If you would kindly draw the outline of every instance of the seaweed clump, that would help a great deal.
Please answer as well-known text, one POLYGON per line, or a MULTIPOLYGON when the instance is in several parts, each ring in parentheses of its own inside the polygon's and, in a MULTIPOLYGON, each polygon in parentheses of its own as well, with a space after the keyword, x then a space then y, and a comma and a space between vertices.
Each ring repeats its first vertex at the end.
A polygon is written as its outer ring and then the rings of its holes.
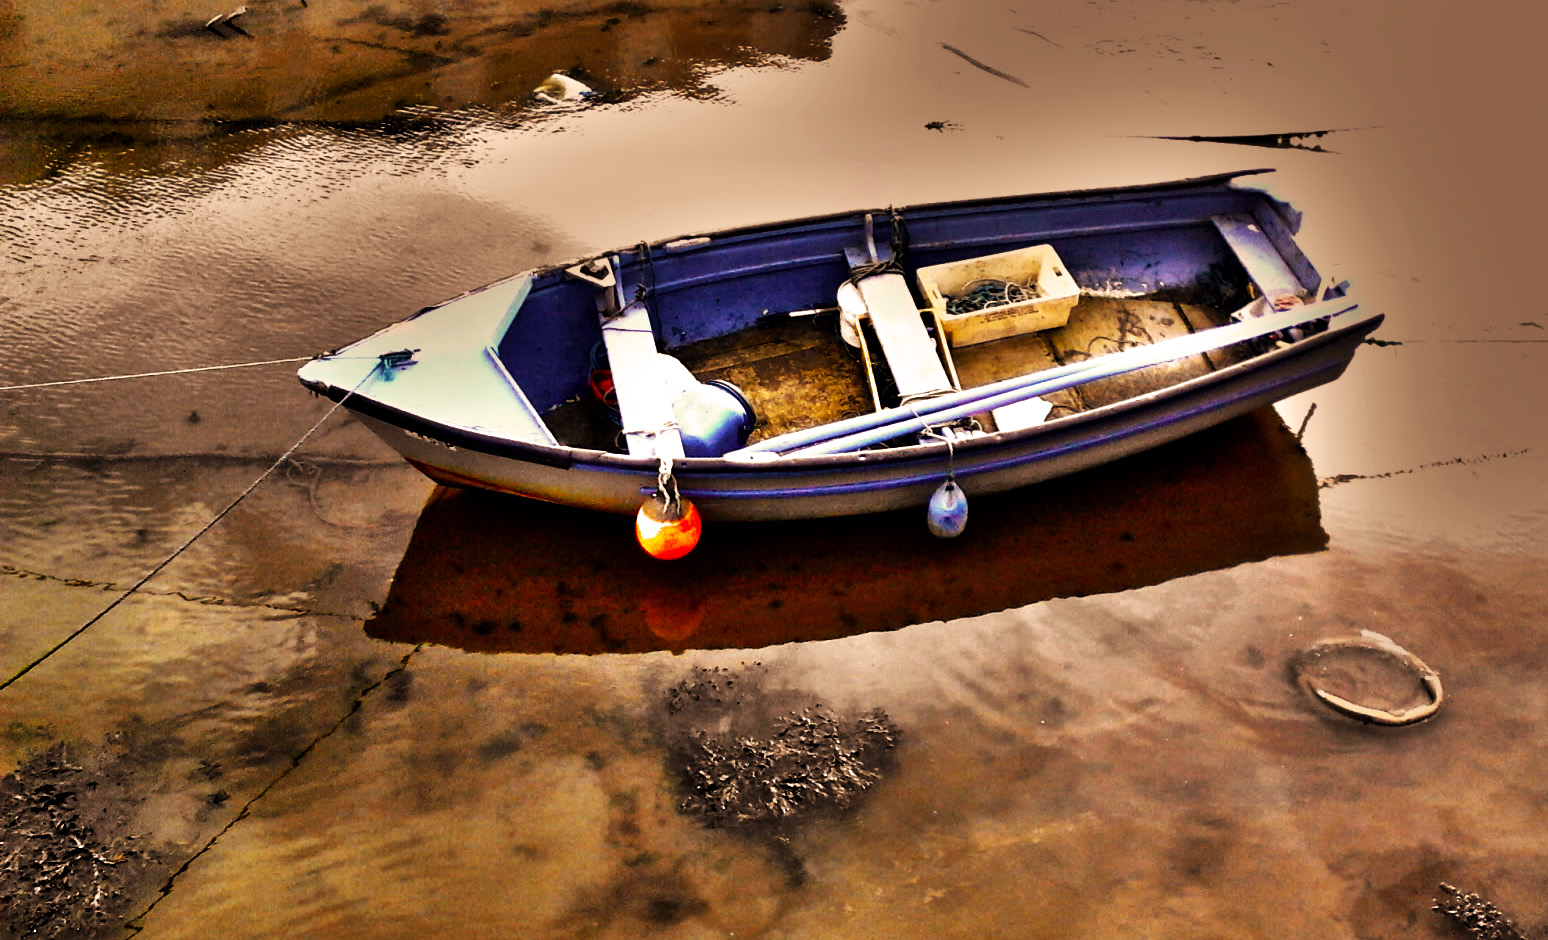
POLYGON ((835 811, 851 807, 865 793, 884 778, 900 733, 881 709, 845 717, 793 693, 771 694, 757 680, 720 670, 697 669, 692 677, 668 690, 666 703, 678 732, 675 750, 685 793, 679 808, 713 828, 762 823, 778 824, 824 810, 835 811))
POLYGON ((1509 918, 1493 904, 1474 893, 1464 892, 1450 884, 1442 883, 1440 887, 1447 897, 1436 900, 1433 910, 1446 915, 1479 940, 1526 940, 1525 936, 1509 918))
POLYGON ((93 772, 70 763, 61 744, 30 758, 0 781, 0 899, 0 930, 19 937, 66 938, 100 936, 105 929, 119 926, 127 899, 124 886, 133 883, 152 859, 151 853, 127 845, 130 840, 105 833, 114 826, 92 818, 96 814, 82 805, 95 795, 101 782, 93 772))
POLYGON ((815 705, 775 719, 774 729, 766 736, 744 736, 722 739, 700 733, 695 738, 684 769, 689 791, 681 806, 714 827, 785 818, 822 808, 845 808, 882 778, 881 765, 884 753, 895 745, 897 732, 883 712, 876 711, 845 722, 815 705))

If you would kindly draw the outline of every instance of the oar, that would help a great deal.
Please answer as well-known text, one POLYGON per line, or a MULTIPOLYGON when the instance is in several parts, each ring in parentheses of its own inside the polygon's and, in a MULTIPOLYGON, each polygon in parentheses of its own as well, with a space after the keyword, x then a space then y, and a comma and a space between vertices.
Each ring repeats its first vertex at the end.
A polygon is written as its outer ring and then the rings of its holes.
MULTIPOLYGON (((814 444, 785 451, 788 456, 806 456, 839 453, 866 447, 977 413, 1009 405, 1102 378, 1106 378, 1261 336, 1325 316, 1337 315, 1355 307, 1349 303, 1333 313, 1308 314, 1309 306, 1200 333, 1085 361, 1086 369, 1052 377, 1053 370, 1013 380, 1017 384, 997 394, 980 394, 955 406, 943 401, 948 395, 927 401, 928 411, 899 408, 891 409, 889 423, 835 437, 829 436, 814 444)), ((983 393, 988 386, 970 391, 983 393)))
POLYGON ((1298 307, 1137 348, 930 399, 908 407, 894 408, 772 438, 728 454, 730 458, 770 452, 809 455, 836 453, 884 441, 934 425, 1092 381, 1241 342, 1318 319, 1335 316, 1355 308, 1355 303, 1343 299, 1298 307))

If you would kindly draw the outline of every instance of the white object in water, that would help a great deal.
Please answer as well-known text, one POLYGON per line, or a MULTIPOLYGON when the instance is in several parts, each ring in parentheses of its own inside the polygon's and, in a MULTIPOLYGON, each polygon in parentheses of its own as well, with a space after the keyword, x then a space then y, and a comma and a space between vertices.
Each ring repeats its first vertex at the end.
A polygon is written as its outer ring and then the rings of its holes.
POLYGON ((549 103, 558 103, 564 101, 578 101, 596 94, 588 85, 562 73, 557 72, 552 74, 533 91, 534 97, 549 103))
POLYGON ((205 28, 218 33, 218 27, 225 25, 230 26, 234 29, 241 29, 232 21, 248 13, 248 7, 244 5, 230 12, 213 17, 205 23, 205 28))

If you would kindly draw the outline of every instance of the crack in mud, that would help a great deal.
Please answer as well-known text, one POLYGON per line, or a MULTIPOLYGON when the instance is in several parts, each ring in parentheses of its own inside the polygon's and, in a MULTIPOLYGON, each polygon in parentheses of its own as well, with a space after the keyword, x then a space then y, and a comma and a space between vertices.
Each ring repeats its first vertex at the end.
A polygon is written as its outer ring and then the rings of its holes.
POLYGON ((943 42, 939 46, 957 56, 977 68, 989 74, 1025 88, 1031 89, 1029 85, 1021 79, 992 67, 976 59, 955 47, 943 42))
POLYGON ((412 658, 424 648, 425 644, 416 645, 401 658, 396 666, 385 673, 378 679, 361 689, 340 718, 292 757, 288 766, 242 806, 241 810, 200 849, 186 860, 167 878, 154 899, 140 914, 125 922, 124 927, 137 936, 144 928, 144 921, 173 890, 176 882, 199 859, 214 848, 223 837, 249 816, 254 806, 298 768, 314 750, 340 730, 362 708, 364 703, 376 690, 406 674, 412 658))
POLYGON ((1061 44, 1054 41, 1036 31, 1018 26, 1018 31, 1031 35, 1043 40, 1056 47, 1062 48, 1061 44))
MULTIPOLYGON (((154 591, 141 589, 133 592, 138 595, 178 599, 194 604, 242 609, 267 610, 304 616, 329 617, 364 622, 369 618, 362 615, 321 610, 303 607, 268 603, 244 603, 215 595, 190 594, 182 591, 154 591)), ((21 568, 7 564, 0 564, 0 577, 9 577, 21 580, 33 580, 54 583, 73 588, 87 588, 110 592, 124 591, 123 587, 116 582, 64 577, 21 568)))
POLYGON ((1320 140, 1329 135, 1365 128, 1339 128, 1323 130, 1249 135, 1196 135, 1184 136, 1148 135, 1148 139, 1220 143, 1276 149, 1296 149, 1324 153, 1331 152, 1319 144, 1308 143, 1313 140, 1320 140))
POLYGON ((1511 458, 1521 456, 1531 452, 1532 448, 1524 448, 1519 450, 1471 457, 1460 457, 1427 463, 1413 467, 1376 474, 1338 474, 1318 479, 1318 489, 1327 489, 1344 483, 1365 480, 1385 479, 1414 473, 1423 470, 1451 466, 1480 464, 1494 460, 1511 458))
POLYGON ((1295 440, 1298 445, 1303 441, 1304 435, 1308 425, 1317 408, 1317 403, 1313 402, 1308 409, 1295 435, 1295 440))

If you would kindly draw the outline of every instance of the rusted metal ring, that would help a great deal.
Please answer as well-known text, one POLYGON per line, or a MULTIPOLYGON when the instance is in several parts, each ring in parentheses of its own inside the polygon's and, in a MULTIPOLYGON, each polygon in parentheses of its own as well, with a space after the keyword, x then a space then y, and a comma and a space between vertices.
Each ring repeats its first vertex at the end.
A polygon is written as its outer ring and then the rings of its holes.
POLYGON ((1295 672, 1298 683, 1307 693, 1336 712, 1366 723, 1392 727, 1411 725, 1424 721, 1438 712, 1444 700, 1444 693, 1438 673, 1417 657, 1384 635, 1363 629, 1358 637, 1330 638, 1318 641, 1302 651, 1295 664, 1295 672), (1398 712, 1358 704, 1316 686, 1303 667, 1306 660, 1316 655, 1339 649, 1366 649, 1383 653, 1397 660, 1417 677, 1430 701, 1398 712))

